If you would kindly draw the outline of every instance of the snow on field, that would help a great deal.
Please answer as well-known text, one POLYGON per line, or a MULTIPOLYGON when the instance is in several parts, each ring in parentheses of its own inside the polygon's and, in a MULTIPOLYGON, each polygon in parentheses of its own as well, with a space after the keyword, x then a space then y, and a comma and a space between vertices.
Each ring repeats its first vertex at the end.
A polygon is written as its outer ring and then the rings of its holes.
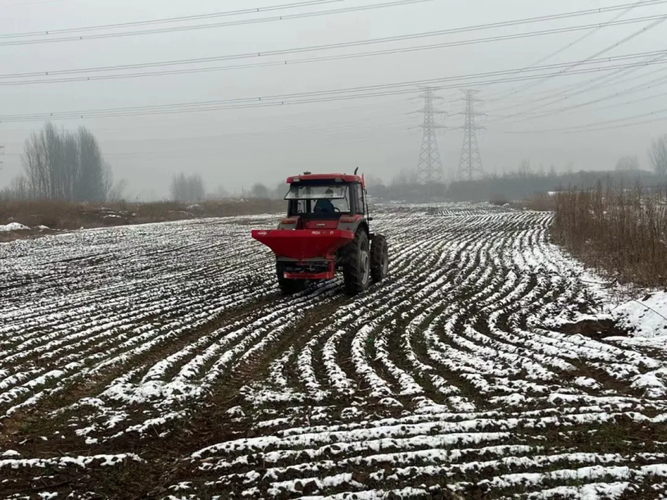
POLYGON ((99 486, 111 467, 138 488, 132 478, 145 477, 146 493, 159 486, 173 498, 549 498, 655 498, 667 493, 667 352, 660 322, 650 310, 664 311, 666 297, 660 293, 612 312, 583 269, 549 242, 550 214, 465 204, 428 207, 391 205, 376 215, 377 226, 389 238, 391 263, 389 280, 352 299, 343 295, 340 281, 322 282, 289 299, 278 296, 271 253, 249 238, 250 227, 273 227, 276 217, 256 216, 98 229, 0 245, 4 273, 0 277, 0 414, 8 427, 21 429, 27 414, 32 435, 0 442, 0 465, 13 473, 3 485, 27 490, 46 465, 51 478, 43 491, 85 494, 99 486), (594 322, 621 318, 615 336, 603 336, 594 322), (593 325, 577 331, 572 320, 589 319, 593 325))
POLYGON ((650 293, 644 298, 640 300, 632 300, 621 305, 613 311, 613 315, 621 327, 626 329, 632 331, 633 336, 648 337, 667 337, 667 292, 661 291, 657 291, 650 293))
POLYGON ((20 231, 25 230, 29 230, 30 228, 22 224, 15 222, 14 222, 4 225, 0 225, 0 232, 20 231))

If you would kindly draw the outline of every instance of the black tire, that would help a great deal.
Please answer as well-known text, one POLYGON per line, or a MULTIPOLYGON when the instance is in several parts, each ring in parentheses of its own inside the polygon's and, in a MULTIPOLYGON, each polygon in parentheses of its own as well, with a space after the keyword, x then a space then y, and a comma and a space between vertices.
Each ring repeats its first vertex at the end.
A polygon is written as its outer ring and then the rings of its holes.
POLYGON ((373 237, 371 249, 371 276, 374 283, 381 283, 388 274, 388 247, 386 239, 383 235, 377 234, 373 237))
POLYGON ((370 252, 368 235, 364 229, 359 229, 356 234, 355 239, 344 248, 344 253, 343 272, 346 292, 350 295, 355 295, 366 290, 370 283, 370 252))
POLYGON ((278 261, 276 263, 276 270, 280 289, 283 295, 292 295, 302 291, 306 288, 307 284, 306 280, 300 280, 288 279, 284 277, 285 267, 285 263, 278 261))

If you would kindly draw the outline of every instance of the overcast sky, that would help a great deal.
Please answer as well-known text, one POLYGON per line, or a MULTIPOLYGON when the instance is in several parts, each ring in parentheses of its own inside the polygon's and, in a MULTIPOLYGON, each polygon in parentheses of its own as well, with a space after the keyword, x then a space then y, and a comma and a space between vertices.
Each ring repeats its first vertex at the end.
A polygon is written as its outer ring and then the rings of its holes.
MULTIPOLYGON (((437 0, 368 10, 257 23, 240 21, 387 3, 391 0, 348 0, 282 10, 172 23, 72 33, 84 40, 54 41, 71 33, 12 38, 5 35, 158 19, 298 3, 305 0, 200 0, 188 2, 165 0, 0 0, 0 75, 88 68, 244 54, 405 35, 634 3, 630 0, 558 0, 437 0), (92 35, 223 22, 237 24, 225 27, 87 40, 92 35), (43 40, 48 36, 49 43, 2 45, 7 42, 43 40)), ((259 108, 153 115, 53 120, 68 128, 87 126, 97 137, 117 179, 127 178, 133 195, 149 200, 166 196, 171 175, 181 172, 200 173, 211 191, 222 185, 232 193, 259 181, 274 186, 288 175, 305 171, 351 171, 356 168, 389 181, 400 170, 416 167, 421 142, 420 115, 409 113, 422 107, 416 86, 400 88, 415 93, 259 108)), ((168 67, 175 70, 255 64, 250 68, 113 80, 26 84, 27 77, 0 78, 0 117, 8 116, 226 100, 351 88, 526 68, 564 48, 539 65, 581 61, 600 53, 602 58, 667 49, 667 22, 653 26, 652 20, 590 30, 381 55, 293 64, 299 60, 404 48, 608 22, 624 12, 616 11, 566 19, 361 46, 168 67), (274 61, 288 61, 283 65, 256 67, 274 61), (632 39, 629 35, 650 27, 632 39)), ((642 167, 648 168, 646 151, 653 137, 667 132, 667 113, 632 120, 628 118, 667 108, 667 64, 654 64, 610 73, 599 72, 483 86, 481 77, 471 83, 484 103, 486 130, 478 135, 485 170, 492 172, 514 167, 525 157, 536 168, 541 164, 563 168, 571 161, 576 170, 613 168, 620 154, 638 155, 642 167), (601 130, 576 127, 597 123, 624 127, 601 130)), ((451 177, 458 167, 462 138, 461 94, 453 88, 437 92, 446 99, 437 106, 451 114, 437 119, 452 130, 439 129, 438 138, 445 171, 451 177)), ((0 187, 21 172, 20 156, 26 136, 43 125, 41 117, 34 121, 3 120, 0 124, 0 145, 5 144, 0 187)), ((667 14, 667 2, 626 11, 619 20, 667 14)), ((663 62, 649 56, 611 63, 663 62)), ((158 71, 150 69, 95 73, 101 75, 158 71)), ((567 73, 603 66, 599 64, 570 68, 567 73)), ((39 80, 63 77, 50 75, 39 80)))

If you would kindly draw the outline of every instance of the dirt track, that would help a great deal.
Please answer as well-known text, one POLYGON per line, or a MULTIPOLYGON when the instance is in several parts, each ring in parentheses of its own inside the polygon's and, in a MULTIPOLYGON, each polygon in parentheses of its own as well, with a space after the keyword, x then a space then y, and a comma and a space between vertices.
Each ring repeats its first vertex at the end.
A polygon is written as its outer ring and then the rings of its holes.
POLYGON ((273 226, 270 218, 254 217, 104 229, 0 245, 4 272, 0 278, 0 413, 3 424, 0 451, 16 450, 0 457, 0 492, 7 498, 39 491, 84 498, 192 497, 247 498, 379 498, 387 492, 397 498, 659 498, 667 492, 665 386, 653 384, 651 374, 666 369, 667 351, 644 348, 616 337, 601 340, 598 331, 559 333, 550 321, 565 311, 594 311, 597 306, 574 264, 547 241, 550 215, 460 206, 431 213, 421 209, 381 214, 378 223, 390 241, 391 279, 352 300, 343 295, 339 281, 320 285, 293 299, 278 296, 270 254, 248 237, 250 227, 273 226))

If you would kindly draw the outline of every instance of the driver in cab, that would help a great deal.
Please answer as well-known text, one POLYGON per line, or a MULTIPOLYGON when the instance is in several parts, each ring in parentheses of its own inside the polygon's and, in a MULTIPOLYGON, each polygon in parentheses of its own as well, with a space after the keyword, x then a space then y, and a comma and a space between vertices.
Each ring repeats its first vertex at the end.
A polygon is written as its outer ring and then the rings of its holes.
POLYGON ((323 198, 318 200, 314 208, 314 213, 324 213, 331 214, 335 213, 335 209, 334 205, 331 201, 329 198, 332 197, 334 193, 329 187, 325 192, 325 196, 330 197, 328 198, 323 198))

